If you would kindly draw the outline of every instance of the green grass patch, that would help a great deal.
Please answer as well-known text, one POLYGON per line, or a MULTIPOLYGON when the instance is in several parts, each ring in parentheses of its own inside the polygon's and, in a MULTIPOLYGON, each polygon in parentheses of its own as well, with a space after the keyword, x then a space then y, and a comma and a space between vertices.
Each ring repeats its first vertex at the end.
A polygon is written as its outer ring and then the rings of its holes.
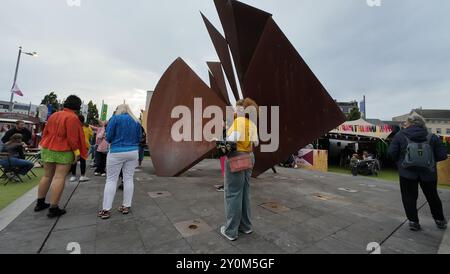
MULTIPOLYGON (((370 178, 378 179, 388 181, 395 182, 399 182, 399 178, 398 171, 394 169, 383 169, 378 176, 370 176, 370 178)), ((329 172, 336 173, 351 175, 352 175, 350 170, 336 166, 330 166, 329 168, 329 172)))
MULTIPOLYGON (((370 178, 378 179, 399 184, 399 175, 397 170, 392 168, 387 168, 389 169, 384 169, 380 172, 379 176, 370 176, 370 178)), ((352 175, 350 170, 345 169, 338 166, 330 166, 329 168, 329 172, 334 173, 352 175)), ((450 186, 440 185, 439 186, 440 189, 445 189, 450 190, 450 186)))
POLYGON ((44 173, 44 170, 41 168, 33 170, 37 177, 31 176, 32 178, 31 180, 26 177, 22 177, 24 183, 15 183, 11 182, 5 186, 3 181, 0 182, 0 211, 6 207, 13 202, 32 189, 38 185, 40 180, 44 173))

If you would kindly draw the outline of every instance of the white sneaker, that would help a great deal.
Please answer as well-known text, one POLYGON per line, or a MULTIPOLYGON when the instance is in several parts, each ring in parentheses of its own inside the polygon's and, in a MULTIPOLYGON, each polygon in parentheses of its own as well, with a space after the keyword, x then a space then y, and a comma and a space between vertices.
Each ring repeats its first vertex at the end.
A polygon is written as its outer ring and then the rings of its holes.
POLYGON ((229 235, 226 235, 225 231, 226 229, 223 225, 221 228, 221 234, 230 241, 236 241, 237 239, 238 238, 234 238, 227 236, 229 235))
POLYGON ((79 180, 81 182, 85 182, 90 181, 90 178, 89 178, 85 176, 81 176, 79 180))
POLYGON ((101 177, 106 177, 106 173, 102 173, 104 174, 101 174, 101 177))
POLYGON ((69 181, 72 182, 73 182, 77 181, 77 177, 75 176, 71 176, 69 181))
POLYGON ((253 233, 253 230, 243 231, 245 230, 238 230, 241 232, 247 235, 249 235, 253 233))

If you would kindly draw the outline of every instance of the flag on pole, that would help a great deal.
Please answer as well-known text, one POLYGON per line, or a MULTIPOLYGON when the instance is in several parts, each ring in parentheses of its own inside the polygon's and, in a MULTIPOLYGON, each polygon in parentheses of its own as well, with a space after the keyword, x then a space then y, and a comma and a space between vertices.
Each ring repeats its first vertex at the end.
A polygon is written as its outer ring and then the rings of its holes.
POLYGON ((24 95, 17 84, 16 82, 13 87, 11 92, 19 96, 23 97, 24 95))
POLYGON ((108 106, 107 104, 102 104, 101 116, 101 120, 104 121, 106 121, 107 120, 108 106))

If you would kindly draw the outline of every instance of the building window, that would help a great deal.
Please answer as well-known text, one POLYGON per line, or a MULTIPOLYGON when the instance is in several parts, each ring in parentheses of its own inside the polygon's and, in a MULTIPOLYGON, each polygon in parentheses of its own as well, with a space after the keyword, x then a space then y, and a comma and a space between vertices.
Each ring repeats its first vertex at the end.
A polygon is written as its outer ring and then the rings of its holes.
POLYGON ((442 129, 441 128, 437 128, 436 131, 437 134, 442 134, 442 129))
POLYGON ((14 105, 14 110, 25 111, 27 111, 31 108, 27 105, 14 105))
POLYGON ((448 135, 450 135, 450 128, 447 128, 446 133, 448 135))

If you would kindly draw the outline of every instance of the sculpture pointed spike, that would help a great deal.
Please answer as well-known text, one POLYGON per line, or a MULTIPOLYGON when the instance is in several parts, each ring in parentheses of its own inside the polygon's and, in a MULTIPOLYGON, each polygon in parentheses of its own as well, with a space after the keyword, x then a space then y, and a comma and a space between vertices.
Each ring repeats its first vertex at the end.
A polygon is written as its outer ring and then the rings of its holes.
POLYGON ((272 16, 272 14, 266 12, 235 0, 215 0, 215 5, 225 33, 226 40, 230 46, 238 77, 242 87, 243 80, 254 53, 267 22, 272 16))
POLYGON ((230 101, 226 84, 223 72, 221 63, 219 62, 207 62, 207 64, 211 73, 211 76, 214 80, 219 92, 221 96, 227 104, 228 105, 230 105, 230 101))
POLYGON ((237 84, 234 72, 233 65, 230 55, 228 45, 225 39, 222 35, 203 14, 201 14, 209 34, 214 46, 222 65, 229 83, 230 87, 235 98, 237 100, 240 98, 237 84))

